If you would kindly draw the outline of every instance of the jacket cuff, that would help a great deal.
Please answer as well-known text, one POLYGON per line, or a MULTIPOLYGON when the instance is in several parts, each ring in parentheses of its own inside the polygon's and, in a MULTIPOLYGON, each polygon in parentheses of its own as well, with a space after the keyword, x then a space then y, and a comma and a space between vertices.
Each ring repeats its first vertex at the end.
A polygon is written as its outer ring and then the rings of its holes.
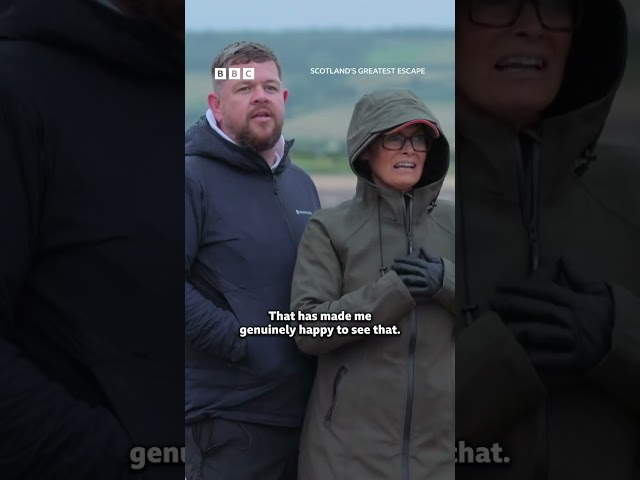
POLYGON ((638 317, 640 310, 640 299, 621 286, 613 284, 609 284, 612 295, 614 307, 614 323, 612 335, 611 350, 602 360, 588 375, 589 379, 599 384, 635 411, 640 413, 640 325, 638 317))
POLYGON ((229 359, 232 363, 236 363, 241 361, 245 359, 247 355, 247 341, 243 338, 239 338, 229 355, 229 359))
POLYGON ((507 430, 527 412, 532 411, 547 394, 546 389, 526 353, 496 313, 491 310, 481 316, 461 333, 456 344, 456 434, 459 440, 470 442, 481 442, 494 441, 496 437, 507 430))
POLYGON ((443 306, 447 310, 455 315, 455 264, 447 259, 443 258, 444 274, 443 281, 443 285, 438 292, 435 293, 432 298, 443 306))
MULTIPOLYGON (((416 307, 416 303, 408 289, 395 271, 390 269, 378 281, 377 289, 381 292, 389 292, 388 302, 392 302, 395 306, 394 310, 398 312, 403 312, 403 316, 407 314, 416 307)), ((384 315, 382 321, 376 322, 385 325, 395 324, 401 316, 398 317, 394 316, 384 315), (387 320, 388 317, 391 321, 387 320)))

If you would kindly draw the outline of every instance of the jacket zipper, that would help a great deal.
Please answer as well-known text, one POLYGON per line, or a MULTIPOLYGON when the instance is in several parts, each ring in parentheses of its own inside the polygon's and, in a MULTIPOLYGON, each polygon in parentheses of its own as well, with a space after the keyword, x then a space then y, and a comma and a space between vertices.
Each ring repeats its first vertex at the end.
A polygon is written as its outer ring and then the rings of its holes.
MULTIPOLYGON (((538 269, 540 260, 539 221, 539 147, 536 141, 532 142, 528 160, 529 164, 525 166, 522 143, 518 142, 519 161, 518 165, 520 204, 522 217, 527 234, 529 262, 529 268, 530 274, 538 269)), ((536 413, 536 453, 534 471, 534 480, 548 480, 549 458, 548 404, 548 400, 544 398, 536 413)))
POLYGON ((337 402, 338 394, 338 388, 341 381, 344 376, 347 372, 347 368, 343 365, 338 370, 334 379, 333 385, 333 389, 332 402, 325 416, 325 421, 326 423, 330 422, 332 417, 335 406, 337 402))
MULTIPOLYGON (((413 309, 411 315, 411 331, 409 345, 407 365, 408 382, 407 387, 407 399, 403 434, 402 457, 402 476, 403 480, 409 480, 409 454, 411 427, 415 385, 415 355, 417 332, 417 321, 416 310, 413 309)), ((407 238, 407 248, 409 254, 413 252, 413 200, 411 196, 405 194, 404 199, 404 215, 405 231, 407 238)))
POLYGON ((274 189, 274 194, 277 196, 281 211, 286 223, 291 241, 295 249, 297 252, 297 248, 296 244, 289 219, 286 212, 282 199, 279 193, 277 179, 276 175, 272 172, 271 172, 274 189))

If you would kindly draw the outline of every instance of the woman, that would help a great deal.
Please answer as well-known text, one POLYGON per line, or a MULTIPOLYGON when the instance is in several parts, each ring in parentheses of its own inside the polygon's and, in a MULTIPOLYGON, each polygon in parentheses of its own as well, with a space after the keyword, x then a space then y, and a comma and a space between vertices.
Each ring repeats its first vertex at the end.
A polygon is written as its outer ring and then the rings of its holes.
POLYGON ((301 443, 299 474, 300 480, 373 480, 453 478, 454 443, 453 432, 454 359, 453 326, 455 238, 453 204, 436 201, 449 167, 449 145, 436 120, 421 100, 408 90, 384 90, 363 96, 355 106, 348 133, 349 162, 358 179, 355 197, 337 207, 316 212, 310 220, 299 247, 292 288, 292 309, 317 315, 318 321, 298 322, 302 326, 322 326, 348 328, 348 334, 334 332, 328 339, 297 334, 297 344, 303 352, 318 356, 318 368, 305 419, 301 443), (321 313, 371 313, 371 321, 320 321, 321 313), (370 334, 351 334, 353 328, 370 327, 370 334))
POLYGON ((458 297, 466 313, 457 342, 456 437, 467 444, 491 446, 497 441, 510 458, 509 465, 465 465, 457 469, 456 479, 492 480, 565 478, 630 480, 640 478, 638 425, 640 418, 640 286, 638 248, 640 244, 640 203, 636 186, 640 173, 637 158, 599 144, 599 137, 624 70, 626 37, 624 13, 619 1, 520 1, 466 0, 456 9, 457 161, 456 184, 461 282, 458 297))

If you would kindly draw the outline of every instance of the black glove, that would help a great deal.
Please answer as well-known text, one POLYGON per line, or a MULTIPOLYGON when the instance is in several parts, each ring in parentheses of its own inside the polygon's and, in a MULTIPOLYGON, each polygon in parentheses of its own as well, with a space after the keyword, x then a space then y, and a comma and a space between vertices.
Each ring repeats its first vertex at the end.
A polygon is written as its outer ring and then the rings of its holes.
POLYGON ((444 276, 444 265, 441 258, 429 255, 422 247, 420 249, 402 258, 396 259, 391 268, 396 272, 408 289, 416 303, 427 301, 437 292, 442 288, 444 276))
POLYGON ((491 308, 498 313, 528 354, 531 361, 537 369, 552 369, 557 372, 583 373, 594 367, 610 351, 613 326, 613 302, 607 283, 587 280, 565 261, 561 260, 551 268, 542 269, 524 281, 512 286, 497 288, 497 294, 491 302, 491 308))

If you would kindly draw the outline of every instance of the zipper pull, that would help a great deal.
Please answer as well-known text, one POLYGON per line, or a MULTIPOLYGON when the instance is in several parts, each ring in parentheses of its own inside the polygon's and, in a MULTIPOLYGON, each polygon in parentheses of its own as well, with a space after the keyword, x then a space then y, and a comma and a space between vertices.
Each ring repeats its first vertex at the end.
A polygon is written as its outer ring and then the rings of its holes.
POLYGON ((274 194, 277 195, 278 195, 278 190, 277 179, 275 175, 272 175, 273 184, 274 188, 274 194))
POLYGON ((531 222, 529 226, 529 244, 531 264, 530 265, 532 273, 537 270, 539 266, 540 249, 540 245, 539 241, 537 228, 534 222, 531 222))

